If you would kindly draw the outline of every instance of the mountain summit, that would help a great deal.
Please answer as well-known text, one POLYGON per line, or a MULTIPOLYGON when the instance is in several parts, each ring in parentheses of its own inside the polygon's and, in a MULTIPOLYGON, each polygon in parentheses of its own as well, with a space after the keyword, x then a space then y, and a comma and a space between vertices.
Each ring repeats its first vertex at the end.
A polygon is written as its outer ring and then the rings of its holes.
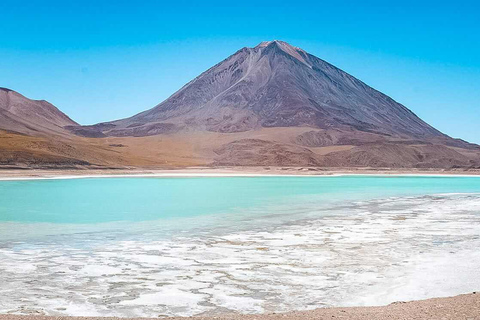
POLYGON ((309 127, 321 129, 355 130, 385 135, 413 138, 444 137, 441 133, 424 122, 404 106, 345 72, 299 48, 282 41, 275 40, 261 43, 253 48, 244 48, 208 70, 190 82, 166 100, 153 108, 129 118, 111 122, 100 127, 104 134, 114 136, 143 136, 187 130, 202 130, 218 132, 241 132, 266 127, 309 127))
POLYGON ((243 48, 195 78, 170 97, 153 108, 128 118, 89 126, 80 126, 47 102, 28 99, 10 90, 0 89, 0 166, 105 166, 111 167, 246 166, 369 167, 396 168, 480 168, 480 147, 445 135, 423 121, 404 106, 329 63, 283 41, 274 40, 261 43, 252 48, 243 48))

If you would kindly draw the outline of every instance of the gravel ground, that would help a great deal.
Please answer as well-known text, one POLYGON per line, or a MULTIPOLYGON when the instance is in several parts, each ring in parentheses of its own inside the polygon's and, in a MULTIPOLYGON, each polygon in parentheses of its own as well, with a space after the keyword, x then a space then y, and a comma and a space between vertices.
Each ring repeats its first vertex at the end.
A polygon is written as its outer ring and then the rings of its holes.
MULTIPOLYGON (((329 308, 318 309, 310 311, 298 312, 293 312, 282 314, 244 315, 233 314, 229 315, 222 315, 211 317, 167 318, 170 320, 183 320, 187 319, 202 320, 270 320, 276 319, 293 320, 347 319, 358 320, 374 320, 378 319, 401 320, 413 319, 418 320, 428 319, 443 320, 451 319, 460 320, 467 320, 480 319, 480 294, 473 293, 447 298, 437 298, 419 301, 405 302, 397 302, 386 306, 376 307, 329 308)), ((0 320, 71 320, 75 319, 80 320, 111 320, 120 318, 78 317, 51 317, 35 315, 0 315, 0 320)))

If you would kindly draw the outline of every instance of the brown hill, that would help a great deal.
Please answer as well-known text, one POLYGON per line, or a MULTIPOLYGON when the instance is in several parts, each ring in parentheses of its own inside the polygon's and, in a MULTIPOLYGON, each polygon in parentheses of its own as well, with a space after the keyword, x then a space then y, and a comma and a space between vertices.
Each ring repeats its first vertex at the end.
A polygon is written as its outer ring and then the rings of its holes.
POLYGON ((30 135, 37 135, 57 133, 66 134, 65 126, 78 126, 78 124, 72 120, 66 115, 50 103, 44 100, 31 100, 12 90, 4 88, 0 88, 0 128, 5 130, 30 135))

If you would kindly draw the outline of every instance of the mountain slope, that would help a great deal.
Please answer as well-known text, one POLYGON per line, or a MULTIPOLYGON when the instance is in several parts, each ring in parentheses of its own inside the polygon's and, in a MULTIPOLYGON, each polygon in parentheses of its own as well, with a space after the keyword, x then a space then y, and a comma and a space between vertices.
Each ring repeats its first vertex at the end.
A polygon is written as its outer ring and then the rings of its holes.
POLYGON ((110 150, 102 144, 98 145, 95 141, 89 141, 73 135, 64 127, 78 127, 78 124, 50 103, 43 100, 32 100, 10 89, 0 88, 0 168, 58 168, 101 167, 107 165, 122 165, 122 158, 114 150, 110 150))
POLYGON ((280 41, 262 42, 254 48, 244 48, 199 76, 169 98, 152 109, 129 118, 112 122, 100 129, 104 134, 114 136, 142 136, 190 130, 204 130, 218 132, 240 132, 266 127, 295 127, 304 126, 321 129, 351 129, 391 136, 413 138, 444 138, 445 136, 424 122, 409 110, 385 95, 368 86, 359 80, 328 63, 300 49, 280 41))
POLYGON ((188 166, 277 166, 408 168, 480 168, 480 147, 443 134, 426 123, 404 106, 341 70, 301 49, 280 41, 263 42, 254 48, 244 48, 200 75, 156 107, 128 118, 89 126, 80 126, 48 102, 31 100, 9 89, 0 89, 0 167, 134 167, 152 168, 188 166))
POLYGON ((78 126, 78 124, 54 106, 46 101, 42 100, 31 100, 12 90, 4 88, 0 88, 0 129, 30 135, 62 134, 66 134, 65 126, 78 126))

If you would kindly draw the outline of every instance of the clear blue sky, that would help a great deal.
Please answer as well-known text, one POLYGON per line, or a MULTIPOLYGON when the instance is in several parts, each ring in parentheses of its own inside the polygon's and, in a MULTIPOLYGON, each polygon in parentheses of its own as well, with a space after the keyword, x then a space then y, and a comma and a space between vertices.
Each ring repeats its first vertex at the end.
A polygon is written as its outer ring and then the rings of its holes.
POLYGON ((239 1, 233 4, 229 1, 107 1, 19 1, 1 0, 0 8, 0 86, 11 88, 31 98, 48 100, 81 124, 89 124, 126 117, 152 107, 165 99, 191 79, 244 46, 254 46, 264 40, 284 40, 332 63, 407 106, 425 120, 449 135, 480 143, 480 5, 473 1, 397 1, 395 5, 387 1, 239 1))

